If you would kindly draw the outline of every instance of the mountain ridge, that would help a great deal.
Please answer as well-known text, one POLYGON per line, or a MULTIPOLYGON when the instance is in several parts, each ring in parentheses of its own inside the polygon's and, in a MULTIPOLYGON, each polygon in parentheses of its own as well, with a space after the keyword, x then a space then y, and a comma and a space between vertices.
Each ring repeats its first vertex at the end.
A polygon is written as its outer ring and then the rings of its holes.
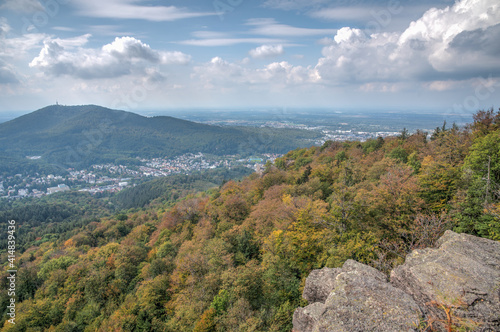
POLYGON ((284 153, 297 147, 311 145, 308 141, 318 135, 305 131, 286 129, 235 127, 223 127, 197 123, 168 116, 147 117, 130 112, 115 110, 95 105, 64 106, 60 105, 51 105, 9 121, 0 124, 0 152, 23 159, 27 156, 38 155, 43 159, 67 167, 76 167, 97 162, 112 162, 118 158, 153 157, 172 157, 190 152, 200 152, 218 155, 232 154, 249 155, 255 153, 284 153))

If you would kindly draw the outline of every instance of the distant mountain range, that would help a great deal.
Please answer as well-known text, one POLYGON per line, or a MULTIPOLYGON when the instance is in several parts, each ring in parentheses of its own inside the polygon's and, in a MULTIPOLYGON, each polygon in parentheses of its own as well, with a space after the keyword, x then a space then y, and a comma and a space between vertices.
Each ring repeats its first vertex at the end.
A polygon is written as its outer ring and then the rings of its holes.
POLYGON ((138 157, 171 157, 190 152, 200 152, 218 155, 239 154, 244 156, 256 153, 284 153, 295 148, 312 145, 311 140, 317 137, 317 133, 302 130, 240 127, 224 127, 201 124, 166 116, 146 117, 134 113, 110 109, 94 105, 72 106, 52 105, 0 124, 0 154, 3 161, 13 162, 21 159, 25 161, 27 156, 41 156, 40 160, 49 164, 56 164, 62 167, 79 167, 101 162, 111 162, 138 157))

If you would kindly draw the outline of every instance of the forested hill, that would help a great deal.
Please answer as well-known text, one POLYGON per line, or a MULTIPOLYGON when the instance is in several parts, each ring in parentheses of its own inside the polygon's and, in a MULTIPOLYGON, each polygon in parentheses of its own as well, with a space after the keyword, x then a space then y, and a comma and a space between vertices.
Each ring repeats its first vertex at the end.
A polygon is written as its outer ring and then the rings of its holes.
POLYGON ((42 156, 43 161, 59 164, 64 167, 101 162, 112 162, 120 158, 151 157, 171 157, 190 152, 201 152, 219 155, 237 154, 248 155, 255 153, 284 153, 298 146, 311 146, 309 139, 315 138, 318 134, 307 131, 263 128, 221 127, 201 124, 166 116, 146 117, 128 112, 109 109, 94 105, 76 106, 52 105, 2 124, 0 124, 0 153, 11 157, 42 156))
MULTIPOLYGON (((56 235, 17 256, 16 299, 16 325, 5 322, 2 331, 48 330, 64 331, 291 331, 293 310, 307 304, 301 297, 306 278, 312 269, 342 266, 347 259, 353 259, 387 272, 403 262, 405 256, 411 249, 433 247, 438 239, 447 229, 500 241, 500 113, 489 110, 476 113, 473 124, 465 128, 443 126, 436 128, 431 137, 421 131, 409 136, 405 131, 398 137, 357 142, 327 142, 323 146, 293 150, 266 167, 263 174, 255 173, 240 181, 230 181, 216 190, 187 197, 172 207, 159 201, 142 210, 133 209, 114 216, 103 216, 69 232, 56 235)), ((0 308, 4 309, 3 320, 8 319, 7 272, 0 279, 0 308)), ((0 258, 6 263, 8 254, 5 250, 0 258)))

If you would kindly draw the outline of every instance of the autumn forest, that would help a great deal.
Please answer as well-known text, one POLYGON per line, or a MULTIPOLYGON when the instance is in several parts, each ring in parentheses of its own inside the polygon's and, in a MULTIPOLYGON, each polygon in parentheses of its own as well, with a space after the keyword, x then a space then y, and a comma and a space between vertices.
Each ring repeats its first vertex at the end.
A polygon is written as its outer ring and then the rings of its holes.
MULTIPOLYGON (((349 258, 375 267, 387 273, 394 267, 404 262, 404 256, 413 249, 431 247, 447 229, 500 241, 500 111, 491 110, 477 111, 473 123, 463 128, 444 123, 430 133, 420 131, 410 134, 404 129, 398 137, 373 139, 366 141, 326 142, 323 146, 297 149, 266 165, 262 171, 206 191, 190 191, 172 201, 156 200, 144 207, 109 213, 106 207, 88 201, 89 209, 83 212, 76 204, 66 208, 72 227, 61 227, 56 235, 28 244, 17 256, 16 324, 4 323, 2 331, 291 331, 293 310, 308 303, 301 297, 306 278, 312 269, 340 266, 349 258)), ((0 307, 4 310, 10 298, 7 294, 7 273, 3 272, 0 282, 0 307)), ((66 218, 47 222, 54 226, 66 218)), ((4 311, 3 321, 9 319, 4 311)), ((1 261, 6 261, 4 250, 1 261)), ((58 207, 50 204, 47 209, 58 207)))

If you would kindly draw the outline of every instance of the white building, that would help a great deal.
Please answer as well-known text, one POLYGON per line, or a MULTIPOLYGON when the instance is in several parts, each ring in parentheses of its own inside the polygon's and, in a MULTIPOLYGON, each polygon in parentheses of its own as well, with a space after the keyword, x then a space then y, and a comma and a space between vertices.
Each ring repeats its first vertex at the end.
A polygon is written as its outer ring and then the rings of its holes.
POLYGON ((70 187, 64 184, 60 184, 56 187, 52 187, 47 189, 47 194, 52 194, 58 192, 69 191, 70 189, 70 187))

